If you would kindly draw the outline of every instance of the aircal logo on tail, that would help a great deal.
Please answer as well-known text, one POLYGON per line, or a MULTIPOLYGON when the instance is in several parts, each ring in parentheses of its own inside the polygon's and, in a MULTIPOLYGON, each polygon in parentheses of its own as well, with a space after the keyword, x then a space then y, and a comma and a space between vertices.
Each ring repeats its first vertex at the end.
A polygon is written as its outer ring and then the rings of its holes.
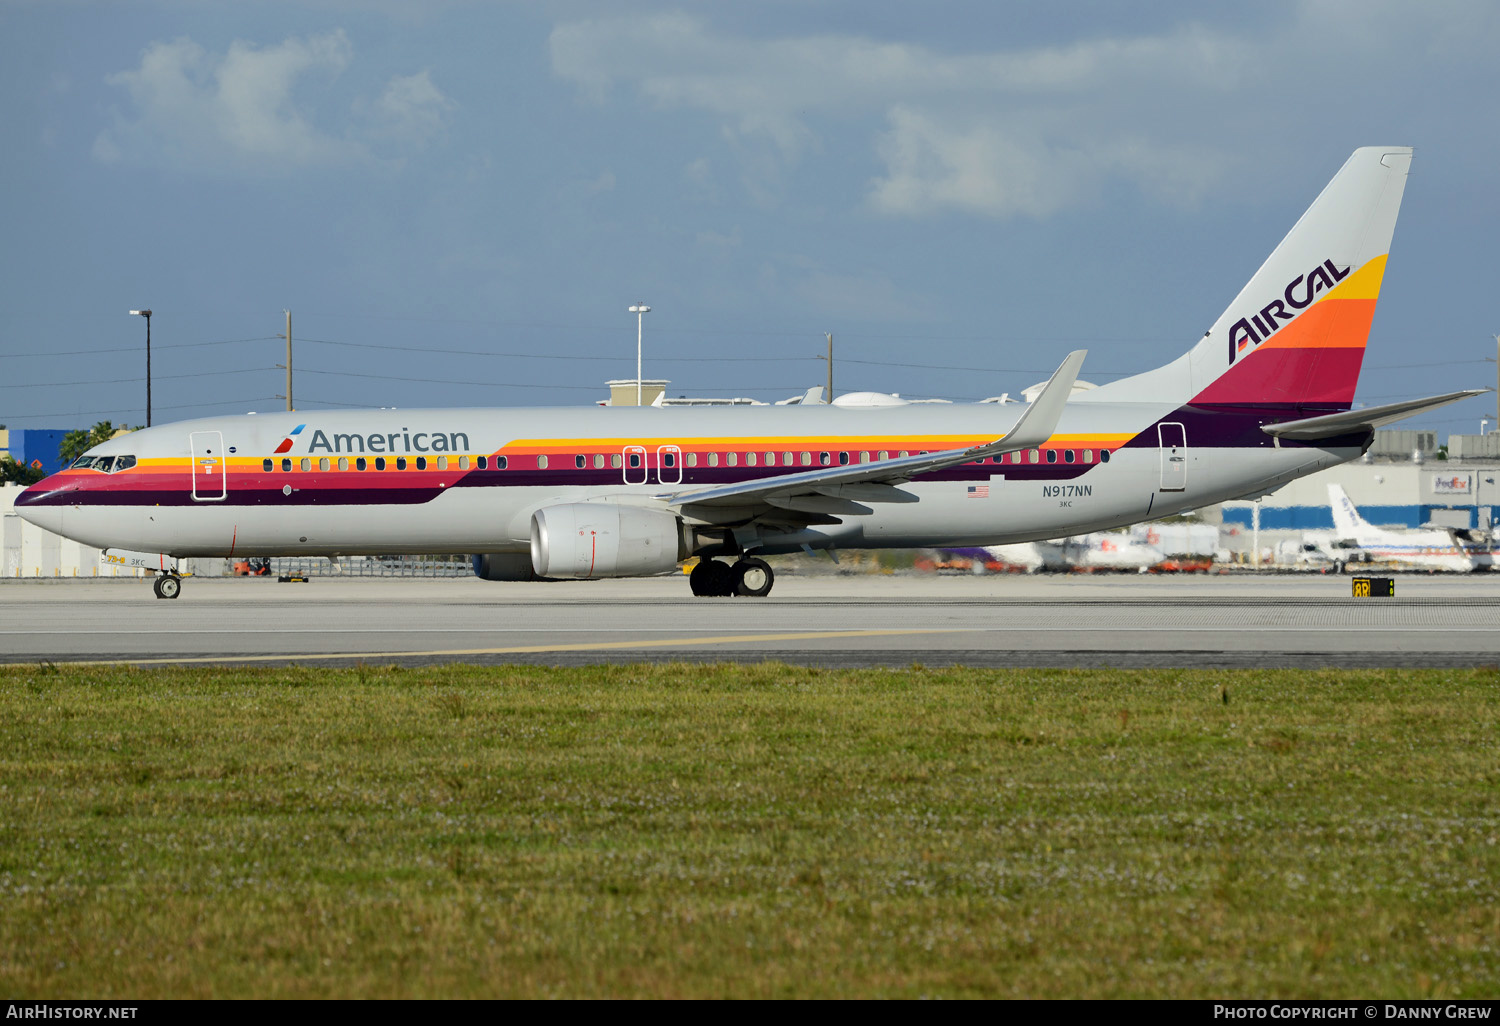
POLYGON ((1350 273, 1349 266, 1340 270, 1328 259, 1304 275, 1299 275, 1286 285, 1281 298, 1266 303, 1254 316, 1237 320, 1229 331, 1229 360, 1231 364, 1248 347, 1257 346, 1270 337, 1282 326, 1280 322, 1289 322, 1297 316, 1297 312, 1309 306, 1320 292, 1330 290, 1350 273))

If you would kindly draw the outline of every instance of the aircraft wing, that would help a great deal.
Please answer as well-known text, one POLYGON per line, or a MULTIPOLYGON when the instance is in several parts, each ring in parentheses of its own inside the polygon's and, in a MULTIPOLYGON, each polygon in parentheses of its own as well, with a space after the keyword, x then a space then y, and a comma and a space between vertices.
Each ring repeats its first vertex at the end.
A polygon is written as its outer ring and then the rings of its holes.
POLYGON ((890 486, 908 481, 912 477, 1022 449, 1040 446, 1053 435, 1087 352, 1083 349, 1069 354, 1013 428, 999 440, 974 447, 940 451, 863 464, 823 468, 799 474, 760 478, 725 486, 673 493, 666 497, 668 506, 719 506, 742 507, 759 504, 816 512, 869 513, 851 500, 905 502, 915 497, 890 486), (799 497, 822 496, 823 500, 797 501, 799 497))
POLYGON ((1304 440, 1326 438, 1374 428, 1491 391, 1490 389, 1474 389, 1380 406, 1346 411, 1332 414, 1261 426, 1264 432, 1273 436, 1304 440))

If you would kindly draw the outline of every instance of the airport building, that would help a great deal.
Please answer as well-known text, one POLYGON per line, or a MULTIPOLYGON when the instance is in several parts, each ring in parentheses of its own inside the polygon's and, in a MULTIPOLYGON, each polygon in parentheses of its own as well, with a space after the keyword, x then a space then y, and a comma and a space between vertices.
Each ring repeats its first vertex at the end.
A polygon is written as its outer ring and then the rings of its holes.
POLYGON ((9 456, 21 465, 29 465, 39 461, 43 471, 49 475, 63 469, 58 453, 64 438, 71 429, 12 429, 0 428, 0 457, 9 456))

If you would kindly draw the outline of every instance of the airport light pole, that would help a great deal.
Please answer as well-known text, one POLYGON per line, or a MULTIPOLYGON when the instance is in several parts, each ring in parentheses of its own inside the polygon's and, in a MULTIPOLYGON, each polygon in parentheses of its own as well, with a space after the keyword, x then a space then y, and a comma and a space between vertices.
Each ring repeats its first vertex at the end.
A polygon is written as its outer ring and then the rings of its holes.
POLYGON ((642 329, 644 313, 651 311, 650 307, 638 301, 635 305, 629 307, 628 312, 636 313, 638 320, 637 369, 637 407, 643 405, 642 375, 642 329))
POLYGON ((152 422, 151 403, 151 390, 150 319, 153 312, 149 309, 130 310, 128 314, 145 317, 146 323, 146 426, 150 427, 152 422))

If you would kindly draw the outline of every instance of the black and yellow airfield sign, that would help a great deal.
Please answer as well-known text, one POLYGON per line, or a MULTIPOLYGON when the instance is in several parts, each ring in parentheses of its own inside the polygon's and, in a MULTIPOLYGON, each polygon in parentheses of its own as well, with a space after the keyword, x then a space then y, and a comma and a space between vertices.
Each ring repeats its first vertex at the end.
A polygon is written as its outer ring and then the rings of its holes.
POLYGON ((1390 578, 1355 577, 1352 582, 1354 598, 1384 597, 1394 597, 1394 580, 1390 578))

